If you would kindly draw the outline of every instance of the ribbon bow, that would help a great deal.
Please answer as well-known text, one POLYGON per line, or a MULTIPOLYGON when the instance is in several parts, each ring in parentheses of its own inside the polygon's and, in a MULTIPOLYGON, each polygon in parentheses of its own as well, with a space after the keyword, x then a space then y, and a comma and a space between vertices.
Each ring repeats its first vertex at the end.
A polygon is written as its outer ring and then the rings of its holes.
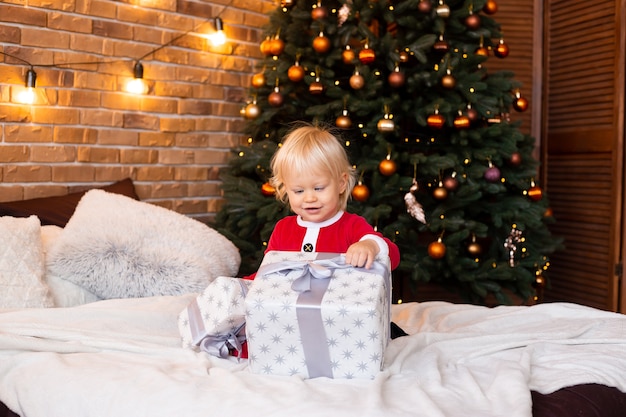
POLYGON ((229 356, 230 349, 235 349, 240 356, 242 349, 242 344, 246 339, 245 333, 241 332, 245 325, 243 322, 241 325, 230 332, 225 334, 205 336, 199 343, 200 348, 211 355, 223 358, 228 358, 229 356))
POLYGON ((336 269, 343 269, 352 267, 352 265, 345 263, 345 256, 340 255, 331 259, 322 259, 306 261, 284 261, 262 266, 258 273, 264 276, 271 274, 277 273, 281 275, 286 275, 293 271, 299 271, 300 273, 293 282, 291 288, 299 293, 306 292, 311 290, 311 279, 330 279, 336 269))

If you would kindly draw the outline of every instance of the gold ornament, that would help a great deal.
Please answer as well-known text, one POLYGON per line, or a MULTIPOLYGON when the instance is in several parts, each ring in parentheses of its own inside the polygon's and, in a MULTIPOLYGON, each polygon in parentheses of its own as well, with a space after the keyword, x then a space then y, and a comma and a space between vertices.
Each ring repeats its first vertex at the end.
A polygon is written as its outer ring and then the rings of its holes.
POLYGON ((345 49, 342 52, 342 59, 344 63, 344 64, 348 65, 353 63, 356 57, 355 53, 353 49, 351 49, 350 45, 346 45, 345 49))
POLYGON ((446 73, 447 74, 443 76, 441 80, 441 84, 444 88, 449 89, 453 89, 456 85, 456 81, 455 77, 451 75, 451 72, 449 68, 446 73))
POLYGON ((316 77, 315 81, 310 84, 309 87, 309 92, 314 95, 319 95, 323 93, 324 91, 324 87, 322 83, 320 81, 319 77, 316 77))
POLYGON ((436 108, 434 114, 429 115, 427 119, 427 123, 429 127, 437 129, 441 129, 444 126, 445 122, 445 118, 439 112, 436 108))
POLYGON ((349 110, 345 109, 342 111, 342 115, 338 116, 335 123, 337 127, 344 129, 349 129, 352 125, 352 121, 349 116, 347 111, 349 110))
POLYGON ((446 199, 448 195, 448 191, 447 190, 443 185, 442 181, 439 181, 439 183, 437 187, 433 190, 433 198, 434 198, 438 200, 444 200, 446 199))
POLYGON ((476 237, 473 233, 471 241, 466 248, 468 253, 472 256, 476 257, 480 256, 482 252, 482 248, 480 244, 476 242, 476 237))
POLYGON ((395 124, 393 120, 392 121, 392 116, 388 114, 385 114, 383 118, 378 121, 377 126, 378 131, 382 133, 386 133, 393 132, 395 129, 395 124))
POLYGON ((436 9, 436 12, 438 16, 444 18, 444 19, 449 17, 450 15, 450 8, 449 6, 445 4, 443 0, 439 0, 439 4, 436 9))
POLYGON ((349 82, 350 86, 355 90, 360 90, 358 89, 364 88, 363 87, 365 83, 364 77, 357 71, 359 70, 355 70, 354 74, 350 77, 349 82))
POLYGON ((244 116, 248 119, 255 119, 260 115, 261 111, 260 107, 257 104, 255 100, 254 102, 250 103, 245 107, 244 116))

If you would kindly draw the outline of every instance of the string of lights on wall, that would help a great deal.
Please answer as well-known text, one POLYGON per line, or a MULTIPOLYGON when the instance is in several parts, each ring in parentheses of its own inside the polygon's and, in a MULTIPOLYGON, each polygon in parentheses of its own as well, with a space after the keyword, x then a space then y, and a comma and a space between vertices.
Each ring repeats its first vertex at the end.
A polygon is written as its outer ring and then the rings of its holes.
POLYGON ((212 27, 207 33, 199 35, 204 37, 215 47, 219 47, 225 45, 228 40, 224 31, 224 24, 220 16, 232 4, 233 0, 230 0, 216 16, 204 21, 190 30, 172 38, 167 42, 151 50, 139 58, 133 59, 125 59, 101 61, 79 62, 71 62, 60 64, 41 64, 36 65, 26 60, 12 54, 0 50, 0 54, 27 65, 30 69, 26 70, 24 88, 16 95, 15 100, 22 104, 34 104, 36 97, 35 88, 36 90, 37 74, 34 67, 70 67, 80 65, 96 65, 104 63, 110 64, 120 62, 134 61, 133 78, 126 84, 125 89, 127 92, 135 94, 146 94, 148 91, 148 87, 144 79, 144 69, 142 61, 159 51, 173 44, 185 36, 192 34, 198 34, 199 29, 208 23, 212 23, 212 27))

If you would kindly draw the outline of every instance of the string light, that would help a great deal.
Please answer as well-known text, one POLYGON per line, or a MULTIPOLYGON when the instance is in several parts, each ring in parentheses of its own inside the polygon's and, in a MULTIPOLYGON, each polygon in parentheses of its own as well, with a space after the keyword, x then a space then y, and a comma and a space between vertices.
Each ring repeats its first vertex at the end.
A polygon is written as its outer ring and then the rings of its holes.
POLYGON ((26 72, 25 87, 22 91, 20 91, 17 97, 17 101, 24 104, 34 104, 35 100, 35 95, 36 79, 37 75, 32 67, 26 72))
POLYGON ((215 31, 207 36, 207 37, 213 46, 221 46, 225 44, 227 39, 223 27, 223 22, 221 18, 217 17, 214 20, 215 31))
MULTIPOLYGON (((146 94, 148 91, 148 86, 144 78, 144 68, 141 61, 162 49, 173 44, 180 39, 194 32, 207 22, 205 21, 199 25, 190 30, 172 38, 166 43, 152 50, 135 60, 133 71, 133 79, 128 82, 125 87, 126 91, 135 94, 146 94)), ((36 97, 35 87, 37 75, 33 68, 34 65, 23 59, 0 50, 0 55, 6 56, 21 62, 31 67, 26 73, 25 88, 17 94, 15 98, 17 102, 24 104, 34 104, 36 97)), ((213 46, 223 46, 228 41, 224 29, 224 24, 219 15, 231 5, 234 0, 230 0, 223 8, 221 12, 217 16, 213 18, 214 28, 214 32, 206 36, 213 46)), ((91 62, 70 62, 62 64, 52 65, 36 65, 42 67, 70 67, 73 65, 81 65, 100 64, 101 62, 89 61, 91 62)), ((118 61, 107 61, 108 64, 114 63, 118 61)), ((230 54, 235 53, 231 47, 230 54)), ((120 60, 120 62, 127 62, 127 60, 120 60)))
POLYGON ((143 78, 144 68, 141 62, 137 61, 133 68, 133 74, 134 78, 127 83, 126 87, 126 91, 133 94, 145 94, 148 90, 146 82, 143 78))

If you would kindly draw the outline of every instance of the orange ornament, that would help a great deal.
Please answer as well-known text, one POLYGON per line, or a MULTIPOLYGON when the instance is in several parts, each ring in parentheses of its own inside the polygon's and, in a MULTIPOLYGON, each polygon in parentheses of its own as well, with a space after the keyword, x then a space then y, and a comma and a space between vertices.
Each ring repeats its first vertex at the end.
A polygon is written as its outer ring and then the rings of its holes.
POLYGON ((271 196, 275 195, 275 189, 269 182, 265 182, 267 183, 262 184, 261 189, 261 193, 266 196, 271 196))
POLYGON ((367 186, 359 182, 353 189, 351 193, 352 198, 357 201, 362 202, 364 202, 369 198, 370 192, 367 186))
POLYGON ((491 15, 496 13, 498 9, 498 5, 495 0, 487 0, 482 10, 487 14, 491 15))
POLYGON ((499 57, 500 58, 506 58, 509 54, 509 48, 507 44, 502 40, 500 40, 500 41, 496 47, 495 46, 494 52, 495 56, 499 57))
POLYGON ((258 88, 263 87, 266 83, 266 78, 264 74, 265 73, 258 73, 253 75, 252 79, 252 83, 253 87, 258 88))
POLYGON ((520 96, 515 99, 513 103, 513 107, 516 111, 521 112, 523 112, 527 110, 529 104, 527 99, 523 97, 520 96))
POLYGON ((356 57, 354 50, 353 51, 349 45, 347 45, 343 51, 342 54, 342 59, 345 65, 346 64, 352 64, 354 60, 356 57))
POLYGON ((331 42, 329 38, 323 35, 325 34, 321 33, 314 40, 312 45, 314 50, 319 53, 326 53, 330 50, 331 46, 331 42))
POLYGON ((283 40, 279 38, 275 38, 270 41, 270 44, 269 51, 271 55, 276 56, 280 55, 284 51, 285 45, 283 40))
POLYGON ((288 69, 288 76, 289 80, 293 82, 297 82, 301 81, 304 77, 305 73, 304 68, 297 63, 293 65, 288 69))
POLYGON ((438 240, 429 244, 428 249, 428 253, 431 258, 436 259, 440 259, 444 257, 446 252, 446 247, 442 242, 441 238, 438 239, 438 240))
POLYGON ((379 164, 379 170, 382 175, 389 176, 393 175, 396 171, 397 167, 396 163, 388 156, 386 159, 382 160, 379 164))

